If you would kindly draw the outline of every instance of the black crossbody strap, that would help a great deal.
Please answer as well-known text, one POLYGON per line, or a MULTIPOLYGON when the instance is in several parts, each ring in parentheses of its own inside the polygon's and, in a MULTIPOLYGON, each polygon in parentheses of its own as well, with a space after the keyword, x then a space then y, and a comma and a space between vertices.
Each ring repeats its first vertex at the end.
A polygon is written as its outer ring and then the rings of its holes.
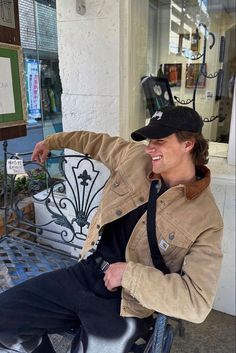
POLYGON ((152 260, 155 267, 161 271, 165 274, 170 273, 170 272, 164 261, 164 260, 161 254, 157 243, 156 234, 156 220, 155 222, 156 214, 156 203, 157 195, 160 191, 159 181, 155 180, 151 182, 151 184, 148 203, 147 208, 147 231, 152 260))

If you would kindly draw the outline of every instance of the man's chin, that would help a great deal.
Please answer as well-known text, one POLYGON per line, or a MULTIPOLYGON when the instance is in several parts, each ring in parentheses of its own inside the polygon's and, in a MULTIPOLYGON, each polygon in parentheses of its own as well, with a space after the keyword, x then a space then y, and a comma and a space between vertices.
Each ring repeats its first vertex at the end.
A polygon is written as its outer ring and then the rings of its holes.
POLYGON ((161 167, 153 166, 152 171, 154 174, 161 174, 162 170, 162 168, 161 167))

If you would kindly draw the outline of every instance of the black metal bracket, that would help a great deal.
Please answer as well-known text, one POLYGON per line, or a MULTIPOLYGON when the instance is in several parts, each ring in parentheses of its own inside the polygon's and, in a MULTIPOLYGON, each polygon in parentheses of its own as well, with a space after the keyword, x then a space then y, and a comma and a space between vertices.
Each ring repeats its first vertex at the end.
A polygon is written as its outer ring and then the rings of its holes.
MULTIPOLYGON (((206 53, 208 38, 212 39, 211 40, 211 44, 210 42, 209 47, 210 50, 214 47, 215 43, 215 35, 211 32, 208 31, 207 27, 204 23, 200 23, 198 26, 199 30, 202 26, 204 30, 204 39, 203 52, 190 55, 190 56, 185 55, 186 58, 192 60, 197 60, 202 59, 199 72, 194 83, 193 95, 191 99, 184 100, 177 96, 174 96, 174 98, 179 104, 184 105, 188 105, 192 103, 192 106, 195 111, 196 109, 196 95, 200 78, 203 76, 207 79, 213 79, 217 77, 218 77, 219 73, 220 70, 212 74, 212 73, 208 74, 206 71, 206 53)), ((208 123, 221 118, 221 122, 223 117, 219 117, 217 114, 216 116, 211 116, 210 118, 204 117, 206 118, 202 117, 202 119, 204 123, 208 123)))

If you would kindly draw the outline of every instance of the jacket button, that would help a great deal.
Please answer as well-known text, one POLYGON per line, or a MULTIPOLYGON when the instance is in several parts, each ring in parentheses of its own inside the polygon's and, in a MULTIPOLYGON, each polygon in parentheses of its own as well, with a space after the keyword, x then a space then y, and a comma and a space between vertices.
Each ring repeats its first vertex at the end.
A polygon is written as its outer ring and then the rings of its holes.
POLYGON ((121 216, 122 215, 122 211, 118 209, 119 210, 115 210, 117 211, 115 212, 117 216, 121 216))
POLYGON ((100 229, 100 225, 98 223, 96 227, 98 228, 96 229, 100 229))
POLYGON ((94 246, 95 245, 95 241, 92 241, 91 244, 91 246, 94 246))
POLYGON ((114 188, 115 187, 118 187, 119 185, 119 181, 118 183, 117 181, 113 183, 114 188))
POLYGON ((144 198, 142 197, 140 197, 139 200, 142 204, 144 202, 144 198))
POLYGON ((169 235, 169 240, 173 240, 175 237, 174 232, 171 232, 169 235))

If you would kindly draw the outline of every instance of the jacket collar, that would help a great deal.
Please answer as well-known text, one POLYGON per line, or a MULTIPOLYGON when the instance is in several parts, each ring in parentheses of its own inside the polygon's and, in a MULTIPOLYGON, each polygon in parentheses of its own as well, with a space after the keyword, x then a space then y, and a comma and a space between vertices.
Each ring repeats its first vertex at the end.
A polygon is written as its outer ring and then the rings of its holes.
MULTIPOLYGON (((198 178, 194 182, 184 185, 183 185, 186 197, 189 200, 193 199, 199 196, 202 192, 204 190, 210 185, 210 181, 211 177, 210 170, 205 166, 203 165, 196 168, 196 175, 198 178)), ((157 175, 152 172, 150 172, 148 178, 151 181, 155 179, 161 179, 160 175, 157 175)))
POLYGON ((201 166, 196 169, 196 176, 201 178, 189 184, 185 185, 185 190, 186 198, 190 200, 199 196, 201 192, 207 188, 210 184, 210 178, 211 180, 210 171, 206 166, 201 166))

